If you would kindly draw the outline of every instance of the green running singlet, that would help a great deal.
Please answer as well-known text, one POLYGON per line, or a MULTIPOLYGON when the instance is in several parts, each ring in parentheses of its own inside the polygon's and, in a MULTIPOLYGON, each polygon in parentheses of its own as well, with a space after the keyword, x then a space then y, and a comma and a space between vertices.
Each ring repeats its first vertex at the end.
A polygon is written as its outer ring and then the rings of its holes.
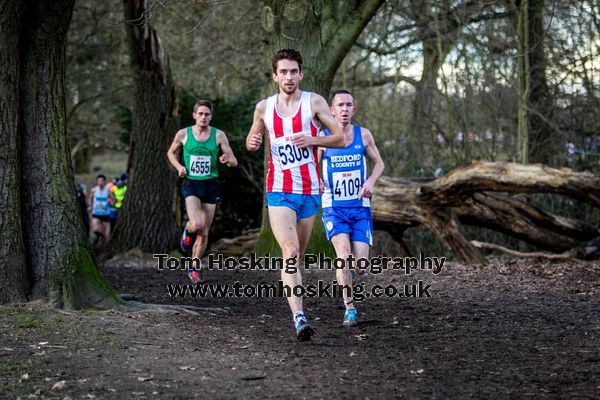
POLYGON ((199 180, 213 179, 218 177, 217 161, 219 150, 216 139, 216 135, 217 129, 212 126, 209 137, 206 141, 201 142, 195 139, 192 131, 192 127, 187 127, 187 139, 183 149, 183 156, 187 173, 186 179, 199 180))

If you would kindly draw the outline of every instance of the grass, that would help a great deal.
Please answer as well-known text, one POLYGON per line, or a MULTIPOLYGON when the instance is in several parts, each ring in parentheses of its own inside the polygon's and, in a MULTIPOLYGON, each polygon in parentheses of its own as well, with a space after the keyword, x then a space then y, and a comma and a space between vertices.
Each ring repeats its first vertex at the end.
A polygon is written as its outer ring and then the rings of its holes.
POLYGON ((37 315, 33 314, 29 314, 27 315, 23 315, 19 316, 15 322, 16 322, 17 327, 24 328, 40 328, 43 326, 43 322, 37 315))

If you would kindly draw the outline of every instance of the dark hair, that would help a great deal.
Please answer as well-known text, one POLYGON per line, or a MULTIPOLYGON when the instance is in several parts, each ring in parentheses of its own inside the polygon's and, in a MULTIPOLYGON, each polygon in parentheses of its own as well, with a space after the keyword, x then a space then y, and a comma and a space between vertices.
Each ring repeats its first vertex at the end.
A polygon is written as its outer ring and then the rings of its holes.
POLYGON ((302 56, 299 52, 294 49, 289 48, 287 49, 281 49, 274 53, 272 59, 272 63, 273 73, 277 73, 277 67, 278 61, 285 59, 286 60, 290 60, 295 61, 298 63, 300 71, 302 71, 302 65, 303 61, 302 56))
POLYGON ((333 101, 336 95, 341 94, 347 94, 353 96, 351 92, 345 89, 338 89, 332 93, 330 100, 331 105, 333 105, 333 101))
POLYGON ((97 175, 96 179, 100 179, 101 178, 105 180, 106 182, 106 176, 104 174, 100 174, 98 175, 97 175))
POLYGON ((193 113, 197 112, 197 111, 200 106, 204 106, 210 109, 211 115, 213 111, 213 106, 211 102, 207 100, 198 100, 195 104, 193 108, 193 113))

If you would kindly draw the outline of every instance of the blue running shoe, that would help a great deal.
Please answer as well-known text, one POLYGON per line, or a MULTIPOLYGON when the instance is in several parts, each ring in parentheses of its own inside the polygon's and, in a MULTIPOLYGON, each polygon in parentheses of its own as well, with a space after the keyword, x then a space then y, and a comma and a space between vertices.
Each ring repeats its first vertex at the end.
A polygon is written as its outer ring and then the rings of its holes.
POLYGON ((346 327, 353 327, 358 325, 357 317, 357 313, 356 309, 350 309, 345 312, 344 317, 343 326, 346 327))
POLYGON ((304 316, 297 321, 295 325, 297 340, 301 342, 309 341, 315 332, 311 325, 308 322, 304 316))
POLYGON ((180 244, 181 248, 185 254, 187 252, 193 247, 194 242, 196 238, 196 234, 189 233, 187 229, 187 224, 184 229, 180 244))

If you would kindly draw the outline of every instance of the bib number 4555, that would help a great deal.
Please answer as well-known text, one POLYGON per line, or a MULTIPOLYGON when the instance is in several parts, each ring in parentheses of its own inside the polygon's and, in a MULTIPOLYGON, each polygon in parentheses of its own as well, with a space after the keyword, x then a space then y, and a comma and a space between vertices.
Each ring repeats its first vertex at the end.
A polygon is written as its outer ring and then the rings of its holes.
POLYGON ((191 156, 190 163, 190 176, 206 176, 210 175, 210 157, 206 156, 191 156))

